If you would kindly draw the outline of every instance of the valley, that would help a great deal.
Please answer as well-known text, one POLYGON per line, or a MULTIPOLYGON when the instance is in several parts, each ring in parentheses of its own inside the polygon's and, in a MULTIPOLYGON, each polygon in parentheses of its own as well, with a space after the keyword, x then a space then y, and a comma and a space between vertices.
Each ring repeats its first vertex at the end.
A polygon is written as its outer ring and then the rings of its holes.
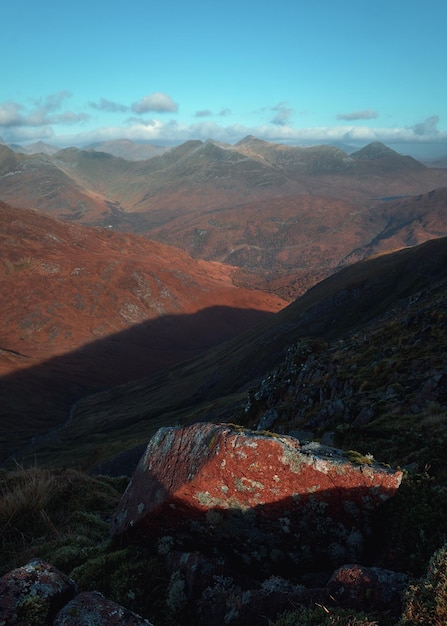
MULTIPOLYGON (((250 136, 232 146, 213 141, 190 141, 171 149, 154 148, 154 157, 131 160, 93 149, 47 149, 40 145, 16 152, 4 145, 0 146, 0 178, 2 258, 1 285, 6 298, 1 316, 0 367, 3 394, 1 436, 3 459, 28 447, 33 440, 59 428, 84 405, 84 399, 111 388, 114 401, 105 400, 107 416, 102 426, 99 407, 93 409, 95 426, 88 436, 84 429, 93 417, 83 418, 56 439, 77 439, 117 429, 117 446, 123 436, 130 445, 139 435, 122 436, 121 429, 166 415, 168 422, 180 408, 188 414, 194 405, 223 394, 238 395, 277 361, 287 345, 314 331, 301 325, 298 335, 263 329, 265 324, 284 326, 281 316, 306 302, 321 281, 365 258, 416 245, 447 235, 447 169, 426 166, 377 142, 350 154, 330 146, 302 148, 264 142, 250 136), (255 367, 250 355, 265 332, 281 335, 279 352, 269 349, 255 367), (150 390, 152 410, 140 409, 135 388, 149 376, 155 377, 150 390), (112 417, 126 396, 124 384, 132 385, 132 409, 123 407, 112 417), (186 370, 169 369, 186 361, 186 370)), ((82 453, 83 463, 102 458, 101 446, 82 453)), ((129 141, 114 145, 119 154, 138 154, 129 141)))

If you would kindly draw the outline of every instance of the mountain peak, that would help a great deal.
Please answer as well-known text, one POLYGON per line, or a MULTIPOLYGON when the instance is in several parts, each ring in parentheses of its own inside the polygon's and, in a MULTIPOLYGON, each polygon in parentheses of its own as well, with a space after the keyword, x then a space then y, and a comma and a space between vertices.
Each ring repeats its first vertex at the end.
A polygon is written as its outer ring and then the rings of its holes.
POLYGON ((385 159, 388 167, 391 165, 395 168, 424 169, 424 165, 412 157, 403 155, 399 153, 380 142, 372 142, 356 152, 351 153, 350 157, 355 160, 360 161, 375 161, 385 159))
POLYGON ((359 150, 355 152, 351 153, 351 157, 360 160, 366 160, 383 158, 385 156, 390 156, 392 155, 401 156, 396 152, 384 144, 380 142, 376 141, 369 144, 365 146, 359 150))
POLYGON ((259 139, 254 136, 250 134, 246 136, 234 145, 238 147, 257 145, 269 145, 269 142, 259 139))

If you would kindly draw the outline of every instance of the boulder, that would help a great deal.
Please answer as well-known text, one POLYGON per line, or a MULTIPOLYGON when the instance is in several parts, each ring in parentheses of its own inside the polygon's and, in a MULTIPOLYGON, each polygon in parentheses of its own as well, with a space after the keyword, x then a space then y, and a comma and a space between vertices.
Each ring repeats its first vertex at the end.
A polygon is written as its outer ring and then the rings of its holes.
POLYGON ((62 609, 57 615, 52 626, 85 626, 89 625, 100 626, 151 626, 150 622, 110 600, 106 599, 100 592, 84 592, 79 594, 62 609))
POLYGON ((287 574, 296 577, 305 572, 326 570, 330 572, 344 563, 360 561, 372 511, 397 491, 403 474, 378 464, 369 457, 352 456, 358 462, 352 462, 340 450, 315 443, 303 445, 293 437, 249 430, 226 424, 197 423, 186 427, 160 428, 150 441, 122 499, 112 522, 112 536, 152 540, 168 535, 175 537, 175 548, 182 551, 193 550, 199 545, 202 553, 229 559, 252 571, 287 574))
POLYGON ((62 606, 74 597, 76 590, 75 582, 52 565, 37 559, 4 575, 0 580, 0 624, 6 624, 10 626, 28 626, 32 624, 51 624, 53 618, 62 606))
POLYGON ((335 571, 327 584, 328 602, 333 601, 337 606, 358 611, 371 611, 385 612, 397 618, 400 614, 402 609, 402 598, 408 584, 408 576, 402 573, 375 567, 366 567, 356 564, 348 564, 335 571))

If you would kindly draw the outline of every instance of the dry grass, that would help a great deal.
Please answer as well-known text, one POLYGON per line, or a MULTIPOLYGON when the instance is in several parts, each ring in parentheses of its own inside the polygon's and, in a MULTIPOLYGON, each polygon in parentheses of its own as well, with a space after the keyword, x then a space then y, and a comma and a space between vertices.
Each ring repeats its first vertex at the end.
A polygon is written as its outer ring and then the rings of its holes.
POLYGON ((28 468, 19 466, 13 471, 0 471, 0 549, 3 557, 0 566, 0 575, 9 569, 19 566, 30 558, 40 558, 53 561, 56 566, 61 565, 54 557, 61 547, 82 543, 82 537, 90 545, 95 545, 108 538, 108 527, 107 520, 114 509, 125 486, 120 479, 95 478, 74 470, 51 470, 35 466, 28 468))
POLYGON ((25 469, 19 465, 15 472, 4 472, 0 479, 0 539, 12 532, 24 532, 39 528, 43 525, 51 525, 47 509, 56 492, 60 489, 61 483, 56 476, 47 470, 36 467, 25 469))

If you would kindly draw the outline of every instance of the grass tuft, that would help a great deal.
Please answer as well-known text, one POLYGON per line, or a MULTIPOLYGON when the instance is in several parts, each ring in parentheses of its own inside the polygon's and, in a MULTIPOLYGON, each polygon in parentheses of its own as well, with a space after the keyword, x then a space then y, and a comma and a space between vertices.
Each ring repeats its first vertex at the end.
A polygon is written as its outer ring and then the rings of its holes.
POLYGON ((52 529, 52 524, 49 512, 49 505, 61 486, 57 476, 47 470, 36 467, 25 469, 18 465, 16 472, 2 472, 0 479, 0 539, 2 543, 12 536, 19 534, 27 537, 52 529))

